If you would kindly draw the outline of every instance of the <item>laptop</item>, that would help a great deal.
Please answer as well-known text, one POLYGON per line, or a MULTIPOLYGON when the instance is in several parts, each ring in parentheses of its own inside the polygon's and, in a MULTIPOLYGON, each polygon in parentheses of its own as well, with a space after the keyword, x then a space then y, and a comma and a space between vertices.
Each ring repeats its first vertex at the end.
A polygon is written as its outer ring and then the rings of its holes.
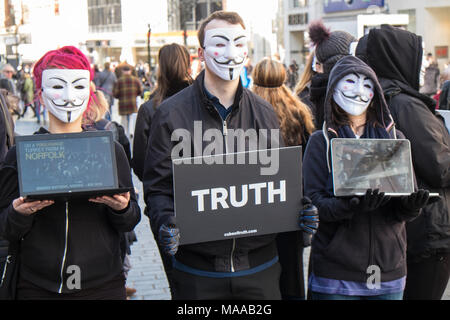
POLYGON ((98 196, 119 194, 131 191, 131 187, 119 188, 113 134, 109 131, 88 131, 80 133, 54 134, 44 134, 16 137, 16 149, 20 196, 35 200, 67 200, 75 198, 89 198, 98 196))
MULTIPOLYGON (((364 195, 367 189, 378 189, 387 195, 394 196, 402 196, 409 195, 414 192, 414 176, 412 164, 410 141, 405 139, 356 139, 336 138, 331 140, 331 150, 333 189, 335 196, 357 196, 364 195)), ((430 196, 439 196, 439 193, 431 193, 430 196)))

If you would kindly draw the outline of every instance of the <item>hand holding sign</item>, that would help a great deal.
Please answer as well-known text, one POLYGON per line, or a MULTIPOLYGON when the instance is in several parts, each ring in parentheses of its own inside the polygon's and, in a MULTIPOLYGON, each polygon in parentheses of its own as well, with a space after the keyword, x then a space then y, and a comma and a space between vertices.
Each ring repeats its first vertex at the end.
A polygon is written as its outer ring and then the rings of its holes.
POLYGON ((23 197, 19 197, 13 201, 13 206, 14 210, 23 215, 28 216, 29 216, 46 207, 51 205, 55 202, 51 200, 46 200, 28 201, 23 197))
POLYGON ((180 230, 175 226, 174 219, 170 219, 172 220, 166 225, 164 224, 160 226, 158 237, 159 243, 164 253, 171 256, 174 256, 178 250, 180 242, 180 230))
POLYGON ((89 201, 97 203, 101 203, 106 205, 112 208, 113 210, 118 211, 124 210, 128 205, 130 198, 130 193, 128 192, 126 193, 120 194, 116 194, 111 197, 109 196, 103 196, 89 199, 89 201))
POLYGON ((390 196, 386 196, 384 192, 379 193, 379 189, 371 190, 373 189, 367 189, 366 194, 362 197, 354 197, 350 199, 350 205, 353 210, 363 212, 367 212, 372 211, 386 204, 390 200, 390 196))
POLYGON ((316 233, 319 225, 319 215, 317 207, 313 205, 311 200, 307 196, 302 199, 303 208, 300 212, 299 223, 300 228, 305 232, 312 235, 316 233))
POLYGON ((411 211, 416 211, 426 206, 428 202, 429 196, 429 190, 419 189, 418 191, 410 194, 409 196, 405 196, 401 198, 401 201, 402 205, 406 210, 411 211))

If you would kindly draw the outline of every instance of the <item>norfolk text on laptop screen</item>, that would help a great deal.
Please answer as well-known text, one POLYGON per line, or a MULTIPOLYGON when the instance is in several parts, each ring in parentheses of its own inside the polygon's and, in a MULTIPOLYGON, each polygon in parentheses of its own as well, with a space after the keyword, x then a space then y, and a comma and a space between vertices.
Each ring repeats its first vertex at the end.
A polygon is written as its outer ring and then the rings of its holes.
POLYGON ((16 142, 19 178, 20 195, 32 198, 43 198, 47 195, 57 196, 67 196, 80 194, 93 195, 115 190, 119 192, 114 144, 111 131, 90 131, 81 133, 59 134, 44 134, 29 136, 18 136, 16 142))

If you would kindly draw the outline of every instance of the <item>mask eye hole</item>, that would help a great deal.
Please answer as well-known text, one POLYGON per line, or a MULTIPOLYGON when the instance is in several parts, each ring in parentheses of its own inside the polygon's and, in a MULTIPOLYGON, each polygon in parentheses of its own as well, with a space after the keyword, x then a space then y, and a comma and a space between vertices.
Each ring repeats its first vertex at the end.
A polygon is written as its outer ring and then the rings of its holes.
POLYGON ((60 85, 55 85, 51 87, 54 89, 61 89, 64 87, 60 85))
POLYGON ((372 88, 369 84, 366 84, 363 86, 369 89, 373 89, 372 88))
POLYGON ((347 84, 348 83, 352 83, 353 84, 356 82, 352 79, 346 79, 347 84))
POLYGON ((79 85, 74 87, 77 89, 80 89, 81 90, 85 88, 85 86, 79 85))

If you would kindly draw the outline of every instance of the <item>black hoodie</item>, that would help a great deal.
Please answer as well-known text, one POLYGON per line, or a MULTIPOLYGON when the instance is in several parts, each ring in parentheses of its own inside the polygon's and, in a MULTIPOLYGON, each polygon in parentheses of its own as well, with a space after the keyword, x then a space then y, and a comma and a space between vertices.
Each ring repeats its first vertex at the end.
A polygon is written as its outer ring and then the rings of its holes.
POLYGON ((376 265, 381 268, 381 282, 399 279, 406 275, 406 235, 404 221, 416 217, 420 211, 408 212, 403 209, 398 201, 392 199, 385 205, 371 212, 357 212, 351 209, 348 202, 334 197, 333 192, 332 176, 328 157, 329 139, 335 137, 351 137, 340 134, 343 128, 332 122, 331 117, 332 106, 331 102, 335 86, 345 75, 353 72, 366 75, 373 81, 375 94, 373 100, 377 121, 380 125, 374 127, 371 123, 366 126, 365 132, 361 138, 393 138, 397 135, 401 138, 403 134, 395 130, 380 86, 374 73, 366 64, 356 57, 350 56, 342 59, 336 64, 330 74, 329 83, 325 103, 325 117, 326 121, 322 131, 316 131, 311 137, 305 152, 303 167, 305 195, 311 198, 314 205, 318 208, 321 222, 317 233, 313 238, 311 255, 312 263, 312 270, 316 276, 333 279, 362 282, 366 282, 368 276, 366 272, 369 265, 376 265))
MULTIPOLYGON (((90 289, 103 285, 116 278, 122 276, 123 270, 120 247, 120 233, 131 231, 140 220, 140 211, 134 191, 130 191, 130 202, 127 208, 119 212, 103 204, 98 204, 79 199, 66 202, 58 201, 33 215, 25 216, 14 210, 12 203, 19 195, 16 151, 14 146, 9 151, 3 164, 0 168, 0 235, 5 237, 11 243, 20 243, 20 278, 50 292, 73 293, 78 290, 72 290, 67 287, 68 279, 72 273, 68 267, 75 265, 81 269, 81 290, 90 289)), ((114 142, 115 148, 119 186, 133 187, 129 165, 124 151, 119 142, 114 142)), ((42 128, 34 134, 49 134, 47 130, 42 128)))
POLYGON ((420 217, 407 225, 408 239, 408 258, 414 259, 438 252, 450 252, 450 136, 442 121, 435 113, 435 101, 427 96, 419 93, 419 76, 422 58, 422 38, 410 32, 384 25, 379 29, 374 29, 370 31, 367 44, 367 55, 369 63, 376 73, 379 79, 391 113, 398 129, 402 131, 411 142, 413 163, 419 187, 434 192, 438 192, 443 199, 424 208, 420 217))

